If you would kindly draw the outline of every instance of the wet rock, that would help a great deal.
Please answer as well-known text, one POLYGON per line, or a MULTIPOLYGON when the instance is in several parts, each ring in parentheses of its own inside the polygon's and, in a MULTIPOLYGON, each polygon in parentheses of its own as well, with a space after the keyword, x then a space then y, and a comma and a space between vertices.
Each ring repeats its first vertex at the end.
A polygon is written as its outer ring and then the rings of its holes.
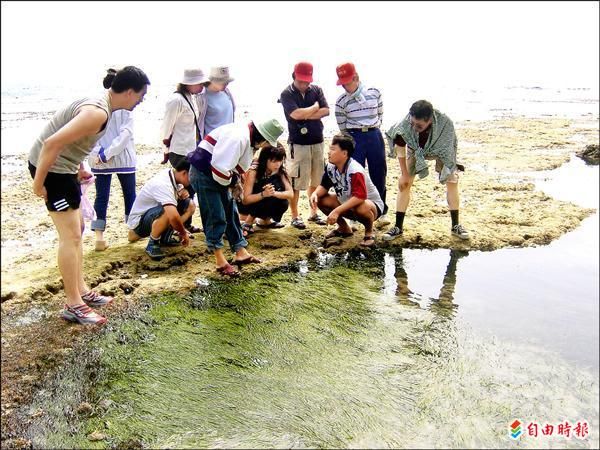
POLYGON ((17 295, 17 293, 13 291, 12 291, 7 294, 1 296, 1 301, 2 303, 8 300, 10 300, 16 297, 17 295))
POLYGON ((51 283, 47 284, 46 283, 45 287, 47 291, 53 294, 57 294, 60 290, 62 288, 61 283, 55 283, 49 284, 51 283))
POLYGON ((82 402, 77 406, 76 410, 77 414, 82 415, 89 415, 93 412, 93 408, 92 405, 86 402, 82 402))
POLYGON ((40 417, 46 414, 44 410, 40 408, 41 409, 38 409, 32 413, 31 414, 31 418, 35 419, 40 417))
POLYGON ((120 284, 119 287, 125 294, 131 294, 134 290, 135 288, 130 283, 124 282, 120 284))
POLYGON ((598 144, 593 144, 585 147, 585 149, 581 151, 576 153, 577 156, 584 160, 587 164, 594 165, 599 165, 600 161, 600 148, 598 144))
POLYGON ((298 239, 302 240, 306 240, 310 239, 313 235, 313 232, 309 230, 305 230, 298 234, 298 239))
POLYGON ((128 439, 128 440, 118 443, 115 447, 116 450, 138 450, 143 449, 143 445, 141 441, 137 439, 128 439))
POLYGON ((3 441, 2 446, 2 448, 13 449, 33 449, 32 441, 24 438, 17 438, 15 439, 9 439, 5 441, 3 441))
POLYGON ((100 401, 99 400, 97 407, 103 410, 106 410, 113 405, 113 401, 109 399, 104 399, 100 401))
POLYGON ((339 237, 332 237, 334 238, 325 239, 323 242, 323 246, 325 249, 333 246, 340 245, 343 243, 343 238, 339 237))
POLYGON ((91 433, 87 436, 88 440, 93 442, 96 441, 100 441, 106 439, 106 435, 105 434, 97 430, 91 433))

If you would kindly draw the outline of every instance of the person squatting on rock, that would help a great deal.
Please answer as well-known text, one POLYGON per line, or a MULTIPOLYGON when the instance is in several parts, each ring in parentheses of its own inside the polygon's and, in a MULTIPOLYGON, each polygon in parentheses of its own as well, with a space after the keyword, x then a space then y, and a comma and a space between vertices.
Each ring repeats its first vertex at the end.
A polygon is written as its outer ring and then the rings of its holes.
POLYGON ((259 259, 247 252, 246 248, 248 244, 242 233, 237 206, 232 190, 239 182, 239 178, 250 168, 255 150, 268 143, 276 147, 278 138, 284 130, 277 121, 273 119, 262 123, 230 124, 217 128, 205 136, 196 149, 189 157, 192 166, 190 176, 191 183, 198 196, 201 215, 207 248, 215 254, 217 272, 227 276, 238 276, 239 272, 226 259, 223 252, 223 234, 227 237, 231 250, 235 255, 231 263, 239 265, 250 263, 261 263, 259 259))
POLYGON ((82 324, 101 324, 106 322, 105 318, 91 309, 112 302, 112 297, 104 296, 90 289, 84 280, 82 239, 83 221, 80 212, 81 193, 79 178, 89 178, 91 174, 82 170, 82 164, 96 143, 104 135, 113 112, 123 109, 132 111, 143 99, 150 81, 142 70, 133 66, 126 66, 120 70, 108 73, 103 80, 104 86, 110 86, 101 97, 79 99, 60 109, 55 113, 34 143, 28 156, 28 167, 33 180, 33 193, 44 199, 51 218, 59 234, 58 265, 63 281, 66 299, 61 318, 82 324))
POLYGON ((284 166, 286 153, 282 145, 275 147, 268 145, 261 148, 258 158, 247 172, 244 183, 242 202, 238 207, 240 214, 245 214, 246 218, 242 226, 245 238, 254 232, 253 225, 255 218, 259 218, 258 226, 266 228, 281 228, 285 226, 280 222, 283 215, 287 210, 294 194, 290 180, 284 166))
POLYGON ((145 183, 135 200, 130 213, 128 222, 129 232, 128 238, 131 243, 145 237, 150 237, 145 251, 153 260, 161 260, 165 255, 161 248, 163 246, 189 245, 189 234, 183 225, 193 214, 196 207, 185 187, 190 185, 189 179, 190 163, 184 159, 177 162, 175 168, 162 170, 145 183), (179 240, 175 238, 174 231, 178 234, 179 240))
POLYGON ((396 225, 383 234, 383 239, 389 241, 403 234, 403 222, 410 199, 410 191, 417 173, 420 179, 426 177, 429 172, 427 160, 436 160, 435 169, 438 174, 440 183, 446 185, 447 193, 447 200, 451 217, 451 234, 464 240, 469 238, 468 232, 459 222, 459 211, 458 170, 464 170, 463 166, 457 163, 457 138, 453 123, 449 117, 434 108, 431 103, 425 100, 419 100, 412 105, 407 116, 401 121, 393 125, 386 133, 391 145, 395 146, 401 171, 401 176, 398 183, 399 191, 396 203, 396 225))
POLYGON ((365 226, 365 234, 360 246, 371 247, 375 244, 373 233, 373 223, 381 216, 384 206, 383 202, 374 184, 362 165, 352 158, 355 148, 355 143, 353 137, 347 133, 342 133, 333 137, 328 154, 328 162, 320 184, 310 198, 313 207, 317 207, 326 215, 328 224, 338 223, 338 227, 327 234, 326 238, 338 237, 345 238, 353 234, 352 230, 345 219, 356 220, 365 226), (329 191, 333 187, 336 193, 330 195, 329 191))

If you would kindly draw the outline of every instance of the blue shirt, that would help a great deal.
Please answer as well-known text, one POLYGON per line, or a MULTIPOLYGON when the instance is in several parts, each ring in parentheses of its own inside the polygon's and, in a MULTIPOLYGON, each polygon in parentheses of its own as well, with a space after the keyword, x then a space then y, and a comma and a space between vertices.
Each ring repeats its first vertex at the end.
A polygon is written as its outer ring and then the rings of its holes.
POLYGON ((320 119, 306 120, 295 120, 290 115, 295 109, 310 107, 317 101, 320 108, 328 108, 328 104, 321 88, 313 84, 310 85, 304 95, 297 90, 292 83, 281 94, 279 100, 283 107, 285 116, 288 123, 289 137, 289 142, 294 144, 303 145, 311 145, 323 142, 323 124, 320 119), (304 134, 300 132, 304 127, 308 131, 304 134))
POLYGON ((207 102, 207 107, 205 119, 205 135, 207 135, 213 130, 223 125, 233 123, 234 119, 234 115, 233 104, 226 92, 222 91, 218 92, 214 92, 207 90, 205 95, 207 102))

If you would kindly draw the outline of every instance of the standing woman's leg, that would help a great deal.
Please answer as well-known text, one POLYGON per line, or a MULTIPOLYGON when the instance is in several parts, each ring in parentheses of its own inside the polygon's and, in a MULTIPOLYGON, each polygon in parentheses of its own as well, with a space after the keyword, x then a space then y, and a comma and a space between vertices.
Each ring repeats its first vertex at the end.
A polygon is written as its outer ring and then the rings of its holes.
POLYGON ((97 174, 95 179, 96 193, 96 197, 94 203, 94 210, 95 208, 97 218, 91 222, 91 229, 95 231, 96 239, 96 250, 100 251, 104 250, 108 247, 103 234, 106 227, 107 210, 110 193, 111 182, 112 178, 112 174, 97 174))
POLYGON ((136 173, 134 172, 132 173, 122 174, 118 174, 118 176, 121 186, 123 194, 124 204, 125 218, 125 222, 127 222, 131 209, 136 197, 136 173))
MULTIPOLYGON (((59 237, 58 258, 58 265, 63 281, 67 305, 72 306, 77 306, 84 303, 81 297, 81 282, 83 278, 82 273, 82 235, 81 226, 82 220, 80 210, 70 208, 65 211, 49 213, 57 229, 59 237)), ((87 288, 84 283, 84 288, 87 288)))

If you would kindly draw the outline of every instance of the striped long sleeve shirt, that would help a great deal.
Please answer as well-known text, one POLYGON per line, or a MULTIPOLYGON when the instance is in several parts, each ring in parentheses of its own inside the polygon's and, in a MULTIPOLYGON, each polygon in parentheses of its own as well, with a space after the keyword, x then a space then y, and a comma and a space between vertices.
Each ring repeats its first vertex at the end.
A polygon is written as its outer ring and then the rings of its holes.
POLYGON ((371 128, 380 126, 382 121, 383 109, 383 104, 380 91, 374 87, 366 88, 361 83, 356 92, 350 94, 346 92, 339 97, 336 102, 335 114, 338 125, 341 131, 348 129, 367 127, 371 128))

